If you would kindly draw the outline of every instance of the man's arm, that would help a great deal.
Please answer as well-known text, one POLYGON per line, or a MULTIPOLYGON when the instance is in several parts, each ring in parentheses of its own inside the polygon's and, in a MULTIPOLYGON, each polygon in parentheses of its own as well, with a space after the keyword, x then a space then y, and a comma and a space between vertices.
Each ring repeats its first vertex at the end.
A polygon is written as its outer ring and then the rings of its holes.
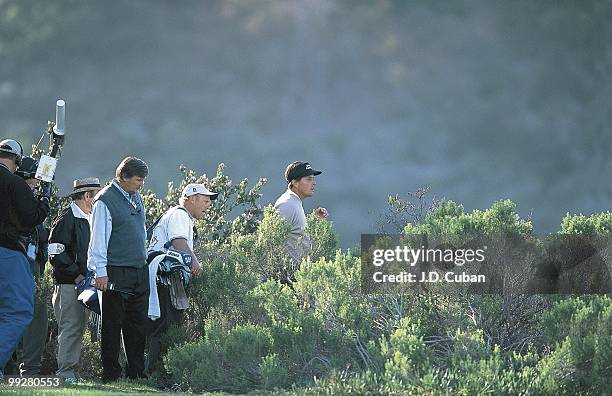
POLYGON ((192 271, 196 276, 200 272, 201 266, 195 254, 189 247, 187 243, 186 239, 181 238, 177 238, 172 240, 172 245, 176 248, 182 250, 191 254, 192 258, 192 271))
POLYGON ((43 222, 49 213, 50 209, 50 203, 48 197, 37 199, 28 185, 24 181, 14 183, 12 187, 13 205, 14 213, 19 223, 19 225, 27 229, 31 229, 43 222))
POLYGON ((296 221, 297 212, 295 207, 294 206, 284 202, 275 206, 275 208, 278 212, 290 225, 293 228, 296 221))
POLYGON ((64 212, 52 228, 49 242, 63 245, 66 249, 61 253, 52 257, 51 262, 52 266, 65 273, 69 273, 74 275, 74 278, 77 278, 79 274, 79 269, 77 264, 71 247, 74 233, 74 221, 69 212, 64 212))
POLYGON ((190 234, 191 229, 193 225, 188 214, 183 210, 175 210, 171 215, 168 221, 168 238, 174 247, 189 253, 192 257, 192 272, 196 275, 200 270, 201 266, 198 259, 189 246, 187 238, 190 234))
POLYGON ((112 219, 107 207, 103 202, 98 200, 94 205, 92 211, 92 215, 90 229, 90 242, 88 252, 88 269, 95 271, 96 275, 96 288, 103 291, 107 289, 108 279, 106 268, 107 264, 107 251, 112 229, 112 219))

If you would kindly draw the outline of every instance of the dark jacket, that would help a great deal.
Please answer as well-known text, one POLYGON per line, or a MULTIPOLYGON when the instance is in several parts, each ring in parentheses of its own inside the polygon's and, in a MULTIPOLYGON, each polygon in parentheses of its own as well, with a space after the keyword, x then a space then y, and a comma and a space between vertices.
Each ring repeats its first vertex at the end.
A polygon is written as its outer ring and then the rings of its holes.
MULTIPOLYGON (((49 230, 43 224, 38 224, 31 233, 24 238, 24 245, 28 246, 32 243, 35 247, 36 255, 35 262, 39 264, 41 275, 44 271, 44 268, 48 259, 48 248, 49 230)), ((27 258, 31 261, 29 257, 27 258)))
POLYGON ((22 178, 12 173, 4 166, 0 164, 0 246, 14 250, 19 250, 25 253, 25 247, 19 241, 21 236, 26 234, 37 225, 43 223, 49 212, 49 203, 48 199, 39 199, 35 198, 30 188, 22 178))
POLYGON ((53 256, 50 261, 52 265, 52 274, 57 284, 74 284, 74 280, 80 274, 84 276, 87 270, 87 254, 90 237, 90 231, 88 219, 73 216, 72 207, 68 207, 54 222, 49 240, 49 244, 56 243, 64 245, 65 251, 58 255, 53 256))

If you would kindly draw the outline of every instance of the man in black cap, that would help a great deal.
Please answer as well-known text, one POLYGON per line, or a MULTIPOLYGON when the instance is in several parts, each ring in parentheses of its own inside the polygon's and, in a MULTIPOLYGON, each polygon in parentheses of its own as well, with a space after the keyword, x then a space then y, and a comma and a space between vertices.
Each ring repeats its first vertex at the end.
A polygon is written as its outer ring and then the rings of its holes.
MULTIPOLYGON (((310 197, 314 194, 316 183, 315 176, 319 175, 323 172, 313 169, 309 163, 296 161, 288 165, 285 172, 285 178, 288 184, 288 188, 275 202, 274 207, 289 224, 291 229, 287 245, 289 256, 294 260, 295 264, 298 268, 305 251, 310 248, 310 241, 304 232, 306 224, 306 218, 302 203, 304 199, 310 197)), ((313 211, 316 218, 322 220, 328 218, 328 213, 325 208, 319 207, 313 211)))
POLYGON ((53 225, 50 238, 51 263, 53 268, 54 290, 52 301, 58 328, 57 376, 67 382, 77 382, 78 378, 75 371, 78 366, 81 354, 82 340, 87 320, 87 314, 85 308, 77 301, 78 293, 74 286, 79 284, 84 280, 87 270, 87 258, 90 235, 90 220, 94 198, 101 188, 99 178, 91 177, 74 181, 71 197, 72 201, 69 207, 63 211, 53 225))
POLYGON ((0 378, 3 377, 2 369, 11 356, 24 331, 32 320, 34 303, 34 283, 29 262, 26 256, 26 247, 21 239, 22 235, 44 221, 50 211, 49 196, 35 197, 30 187, 22 178, 14 174, 21 162, 23 155, 23 148, 17 141, 10 139, 0 141, 0 209, 0 378))

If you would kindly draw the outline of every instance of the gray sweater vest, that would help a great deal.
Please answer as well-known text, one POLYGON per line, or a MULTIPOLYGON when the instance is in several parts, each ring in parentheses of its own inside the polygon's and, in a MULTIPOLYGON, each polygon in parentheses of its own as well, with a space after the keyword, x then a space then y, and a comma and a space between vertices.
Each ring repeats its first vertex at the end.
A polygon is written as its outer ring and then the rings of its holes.
POLYGON ((136 193, 139 204, 139 208, 135 208, 119 190, 114 184, 110 184, 101 191, 97 198, 105 204, 109 211, 112 218, 112 230, 108 245, 107 254, 107 265, 111 266, 134 267, 140 268, 146 266, 146 239, 144 206, 140 195, 136 193))

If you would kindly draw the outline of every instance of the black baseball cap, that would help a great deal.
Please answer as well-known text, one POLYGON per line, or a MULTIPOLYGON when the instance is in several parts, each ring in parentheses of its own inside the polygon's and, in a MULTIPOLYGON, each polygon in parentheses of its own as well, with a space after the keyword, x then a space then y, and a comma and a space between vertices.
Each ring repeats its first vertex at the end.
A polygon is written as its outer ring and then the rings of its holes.
POLYGON ((311 165, 309 163, 296 161, 288 165, 285 172, 285 178, 289 183, 293 180, 312 175, 316 176, 321 174, 323 172, 316 170, 312 169, 311 165))

